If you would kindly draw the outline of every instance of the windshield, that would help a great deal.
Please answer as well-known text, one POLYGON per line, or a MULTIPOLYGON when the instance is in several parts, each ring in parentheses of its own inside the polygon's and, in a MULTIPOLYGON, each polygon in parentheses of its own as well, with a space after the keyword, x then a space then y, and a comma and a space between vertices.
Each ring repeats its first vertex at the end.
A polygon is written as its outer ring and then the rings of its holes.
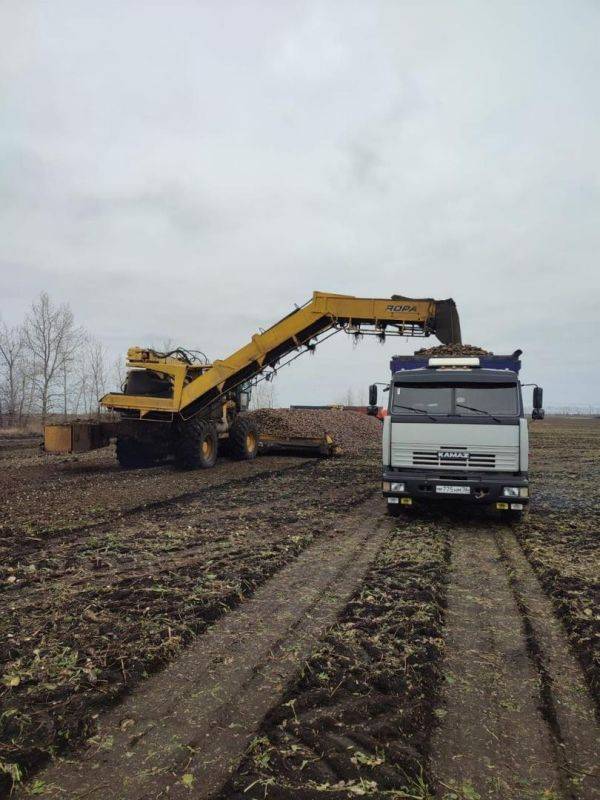
POLYGON ((440 384, 424 384, 420 385, 412 384, 395 384, 393 390, 391 412, 396 414, 441 416, 482 417, 518 416, 519 410, 517 387, 514 383, 508 384, 477 384, 473 383, 451 386, 440 384))
POLYGON ((448 415, 452 413, 452 387, 436 385, 418 386, 410 383, 409 385, 394 385, 392 412, 412 414, 448 415))
POLYGON ((460 416, 477 416, 483 413, 496 416, 514 416, 518 414, 518 398, 515 384, 501 385, 485 385, 469 384, 455 388, 455 413, 460 416))

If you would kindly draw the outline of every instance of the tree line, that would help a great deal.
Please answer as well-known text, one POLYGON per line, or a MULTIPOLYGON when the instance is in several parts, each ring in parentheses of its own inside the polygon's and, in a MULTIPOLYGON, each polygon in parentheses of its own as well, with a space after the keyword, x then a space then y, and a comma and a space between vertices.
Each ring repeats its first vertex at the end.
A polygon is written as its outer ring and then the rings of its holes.
POLYGON ((22 426, 33 417, 41 417, 43 423, 50 414, 60 414, 66 418, 71 415, 92 415, 100 412, 98 400, 107 390, 108 384, 118 385, 122 376, 117 364, 110 368, 103 344, 76 322, 69 304, 54 304, 46 292, 42 292, 32 304, 22 323, 11 327, 0 320, 0 424, 6 426, 22 426))

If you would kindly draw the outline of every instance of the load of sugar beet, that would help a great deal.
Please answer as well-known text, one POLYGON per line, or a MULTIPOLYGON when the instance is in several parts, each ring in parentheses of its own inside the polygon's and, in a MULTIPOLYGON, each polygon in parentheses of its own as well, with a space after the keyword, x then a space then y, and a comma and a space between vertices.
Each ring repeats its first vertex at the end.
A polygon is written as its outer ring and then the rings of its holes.
POLYGON ((360 412, 340 409, 259 409, 248 414, 256 423, 261 434, 282 437, 320 437, 328 433, 343 453, 357 453, 369 447, 379 447, 381 442, 381 422, 376 418, 360 412))

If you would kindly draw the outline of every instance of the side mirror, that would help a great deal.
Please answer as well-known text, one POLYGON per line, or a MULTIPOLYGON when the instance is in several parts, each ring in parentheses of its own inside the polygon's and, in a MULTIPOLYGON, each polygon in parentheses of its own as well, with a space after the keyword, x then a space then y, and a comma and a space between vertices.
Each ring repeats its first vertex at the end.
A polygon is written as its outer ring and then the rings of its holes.
POLYGON ((536 386, 533 390, 533 404, 532 419, 537 420, 544 419, 545 415, 543 407, 543 387, 536 386))
POLYGON ((377 406, 378 395, 377 384, 369 385, 369 406, 377 406))
POLYGON ((378 395, 377 384, 369 385, 369 404, 367 408, 367 414, 371 416, 376 416, 379 410, 377 406, 378 395))

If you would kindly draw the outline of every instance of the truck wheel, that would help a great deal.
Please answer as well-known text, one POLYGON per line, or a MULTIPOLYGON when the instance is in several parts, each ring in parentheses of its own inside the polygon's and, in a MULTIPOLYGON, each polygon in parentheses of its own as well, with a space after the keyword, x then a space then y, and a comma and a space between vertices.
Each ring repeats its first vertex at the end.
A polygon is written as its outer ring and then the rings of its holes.
POLYGON ((212 468, 217 460, 218 448, 218 436, 216 426, 210 420, 200 419, 192 419, 180 428, 175 445, 175 463, 181 469, 212 468))
POLYGON ((252 420, 238 417, 234 422, 230 430, 229 437, 229 453, 231 457, 237 460, 251 460, 257 457, 259 436, 257 426, 252 420))
POLYGON ((150 466, 154 460, 151 455, 147 446, 143 443, 132 437, 126 437, 118 436, 116 443, 116 454, 119 465, 126 469, 132 469, 150 466))
POLYGON ((389 516, 396 518, 400 517, 402 513, 402 507, 399 503, 397 504, 393 504, 387 503, 387 512, 389 516))

